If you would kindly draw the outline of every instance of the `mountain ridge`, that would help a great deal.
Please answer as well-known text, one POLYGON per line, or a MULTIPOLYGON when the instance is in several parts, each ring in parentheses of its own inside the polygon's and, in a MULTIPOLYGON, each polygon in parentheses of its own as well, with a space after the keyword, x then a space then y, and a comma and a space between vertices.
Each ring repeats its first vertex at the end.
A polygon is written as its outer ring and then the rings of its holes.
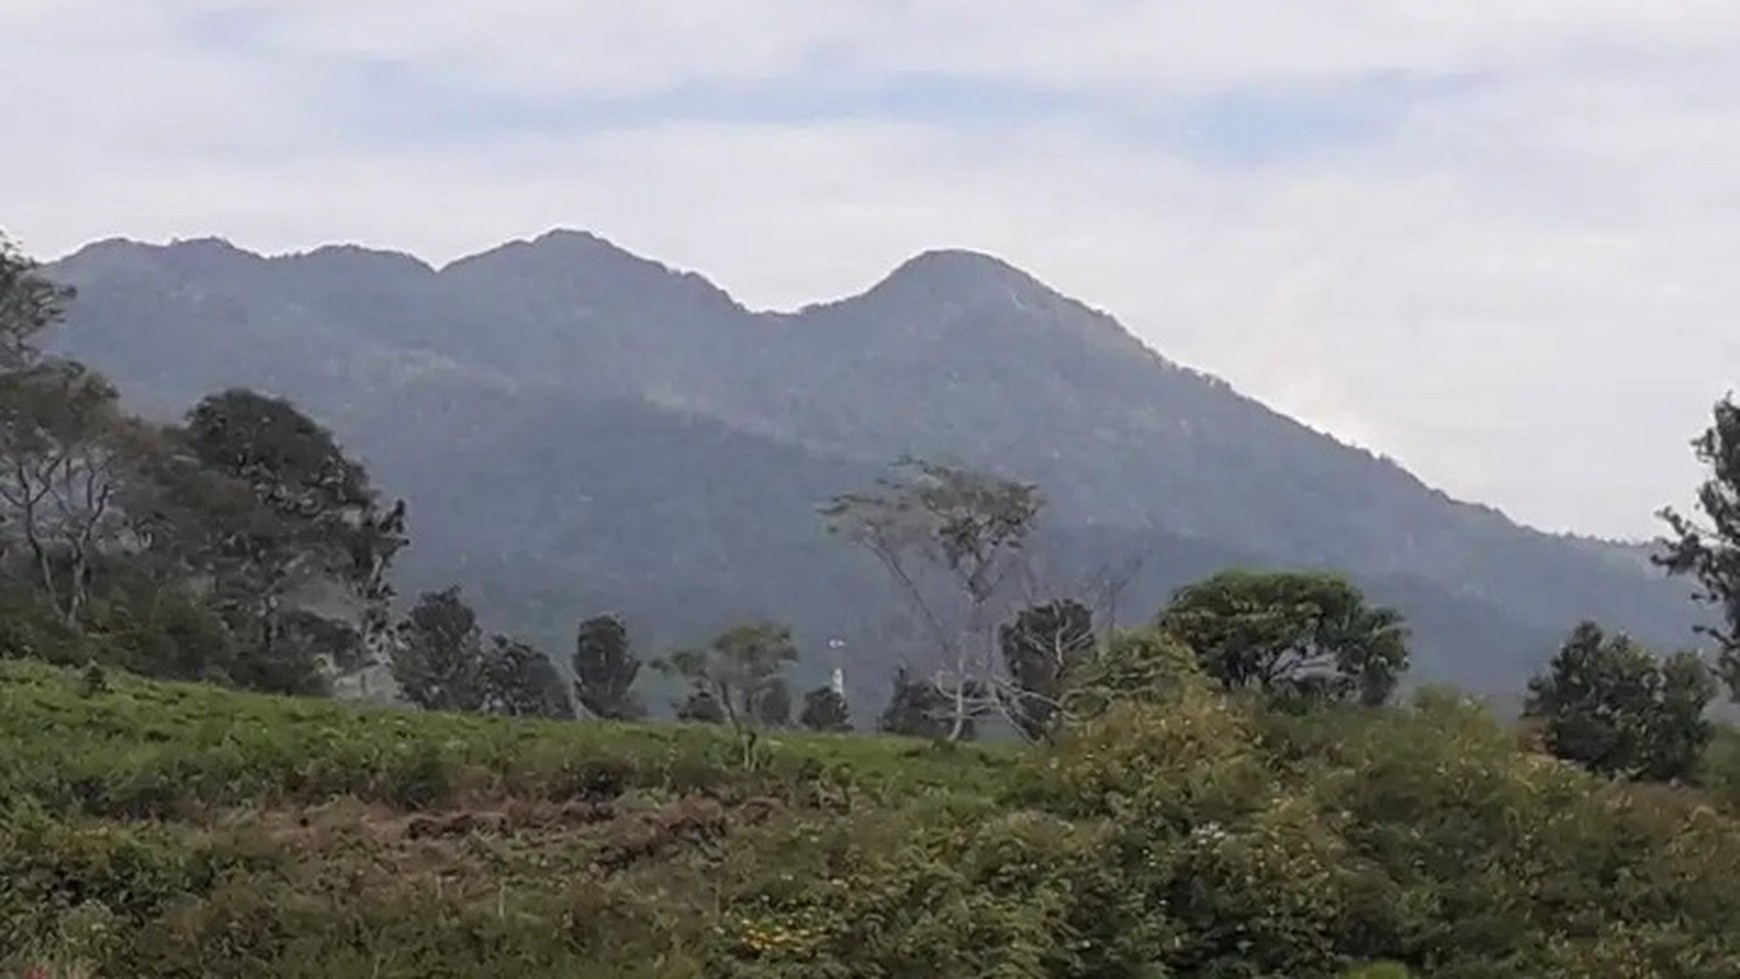
MULTIPOLYGON (((615 506, 670 554, 669 587, 729 591, 744 608, 776 611, 778 595, 802 593, 818 609, 788 613, 813 640, 835 621, 875 619, 851 606, 876 581, 839 544, 818 544, 813 496, 850 489, 902 454, 1001 470, 1044 486, 1065 537, 1104 525, 1210 559, 1346 569, 1355 578, 1447 608, 1483 602, 1493 622, 1516 622, 1514 649, 1461 654, 1449 615, 1427 636, 1429 673, 1478 684, 1491 671, 1513 686, 1525 654, 1580 617, 1608 618, 1653 642, 1689 642, 1692 613, 1680 586, 1646 573, 1607 545, 1563 540, 1432 488, 1394 461, 1293 420, 1213 376, 1173 362, 1115 320, 994 256, 965 249, 932 249, 911 257, 861 293, 788 312, 752 311, 704 276, 640 257, 596 235, 556 229, 435 267, 403 253, 341 245, 269 257, 203 238, 185 245, 92 244, 49 267, 83 294, 57 343, 114 376, 128 396, 164 411, 231 383, 257 386, 297 399, 377 467, 388 489, 413 490, 444 477, 470 488, 429 507, 408 492, 431 554, 488 547, 463 526, 499 524, 485 498, 511 499, 573 547, 582 522, 611 542, 596 554, 563 554, 528 534, 514 552, 548 580, 571 579, 595 601, 620 601, 659 582, 632 549, 561 501, 608 484, 624 469, 658 505, 617 490, 615 506), (734 500, 781 552, 764 561, 752 532, 707 524, 731 519, 707 497, 734 500), (801 493, 732 462, 734 452, 779 470, 801 493), (720 581, 737 565, 757 567, 767 582, 720 581), (567 430, 612 447, 613 456, 563 442, 567 430), (591 417, 642 433, 646 449, 591 417), (467 467, 492 474, 508 489, 473 479, 467 467), (808 587, 815 579, 836 582, 838 595, 808 587), (1501 664, 1488 672, 1464 654, 1501 664)), ((1157 571, 1136 589, 1150 607, 1183 581, 1157 571)), ((515 587, 494 580, 501 615, 513 614, 515 587)), ((544 613, 551 625, 584 611, 580 599, 544 613)))

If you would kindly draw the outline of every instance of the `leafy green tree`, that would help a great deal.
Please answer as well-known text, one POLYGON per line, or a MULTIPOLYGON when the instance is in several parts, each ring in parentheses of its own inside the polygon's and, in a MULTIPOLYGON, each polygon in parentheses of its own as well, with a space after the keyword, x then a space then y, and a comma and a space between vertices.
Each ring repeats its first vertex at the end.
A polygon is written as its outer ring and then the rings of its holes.
POLYGON ((1369 607, 1360 591, 1338 575, 1309 572, 1256 572, 1227 571, 1180 590, 1158 619, 1158 627, 1193 648, 1205 672, 1228 690, 1255 689, 1287 702, 1350 701, 1376 706, 1387 699, 1409 663, 1408 632, 1400 614, 1393 609, 1369 607))
POLYGON ((1187 694, 1207 689, 1209 682, 1195 653, 1178 639, 1153 627, 1116 632, 1103 653, 1079 667, 1071 676, 1064 702, 1066 718, 1070 723, 1098 718, 1119 703, 1158 706, 1170 704, 1187 694))
POLYGON ((390 662, 392 674, 405 699, 422 709, 464 712, 482 711, 489 694, 483 636, 473 610, 466 602, 458 586, 423 594, 398 629, 398 641, 394 646, 390 662))
POLYGON ((1550 663, 1547 672, 1530 682, 1525 715, 1544 724, 1544 743, 1551 754, 1602 775, 1664 781, 1686 778, 1695 770, 1714 732, 1704 713, 1715 692, 1715 682, 1694 654, 1679 654, 1663 662, 1625 635, 1608 636, 1594 623, 1584 622, 1575 629, 1550 663))
POLYGON ((789 719, 790 701, 782 671, 799 657, 789 627, 773 623, 757 623, 735 627, 719 635, 706 649, 679 651, 654 664, 656 668, 689 683, 691 706, 702 696, 714 703, 726 722, 737 728, 783 724, 789 719), (783 702, 784 715, 778 711, 783 702))
POLYGON ((848 703, 832 686, 822 686, 806 692, 798 721, 799 725, 810 731, 843 733, 852 730, 848 703))
POLYGON ((589 619, 579 624, 573 663, 575 696, 582 708, 595 717, 606 719, 627 719, 643 716, 644 708, 632 690, 643 664, 630 650, 627 628, 618 616, 608 615, 589 619))
POLYGON ((999 628, 999 643, 1012 688, 1006 713, 1018 731, 1031 742, 1050 737, 1059 718, 1071 674, 1095 655, 1096 641, 1091 610, 1080 601, 1064 600, 1024 608, 1013 621, 999 628))
POLYGON ((996 670, 995 630, 1004 603, 1026 569, 1025 552, 1045 502, 1035 486, 995 475, 905 458, 898 464, 904 475, 882 481, 876 493, 838 495, 821 509, 830 531, 865 549, 880 562, 935 645, 940 661, 949 668, 938 680, 952 702, 951 739, 964 739, 974 717, 998 706, 993 689, 996 670))
POLYGON ((488 713, 516 717, 531 717, 551 719, 572 719, 574 710, 561 674, 547 654, 525 642, 497 634, 492 639, 492 649, 485 661, 483 673, 485 696, 483 708, 488 713))
POLYGON ((214 597, 239 635, 253 634, 256 654, 275 661, 289 658, 297 644, 287 630, 291 610, 313 615, 303 597, 335 589, 358 607, 359 630, 323 630, 324 639, 349 638, 343 647, 309 647, 304 671, 316 677, 331 669, 353 669, 384 644, 386 604, 393 595, 388 575, 393 557, 406 544, 403 503, 384 504, 361 464, 346 456, 331 434, 284 400, 237 388, 206 398, 190 412, 179 441, 204 472, 182 473, 171 485, 193 497, 182 501, 197 529, 183 537, 187 563, 214 583, 214 597))
POLYGON ((1718 641, 1720 649, 1716 667, 1733 700, 1740 702, 1740 407, 1730 395, 1715 405, 1712 425, 1692 443, 1697 460, 1709 469, 1708 478, 1699 486, 1697 494, 1702 520, 1693 519, 1666 507, 1659 515, 1673 530, 1665 552, 1654 559, 1672 575, 1690 576, 1700 584, 1699 600, 1717 608, 1724 622, 1718 626, 1700 626, 1701 630, 1718 641))

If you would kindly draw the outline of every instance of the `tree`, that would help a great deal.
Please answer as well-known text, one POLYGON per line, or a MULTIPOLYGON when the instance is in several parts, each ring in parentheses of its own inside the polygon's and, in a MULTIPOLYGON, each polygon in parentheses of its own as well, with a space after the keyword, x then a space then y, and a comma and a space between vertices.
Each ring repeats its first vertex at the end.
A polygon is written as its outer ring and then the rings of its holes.
POLYGON ((808 691, 804 697, 803 707, 798 720, 799 725, 810 731, 840 733, 852 730, 848 705, 844 697, 831 686, 823 686, 808 691))
POLYGON ((643 664, 630 651, 626 626, 618 616, 608 615, 585 620, 579 624, 573 663, 575 697, 582 707, 593 716, 604 719, 625 719, 643 716, 645 710, 631 690, 643 664))
POLYGON ((707 690, 692 690, 686 698, 677 706, 676 717, 678 721, 709 724, 724 724, 727 720, 725 710, 716 696, 707 690))
POLYGON ((1071 723, 1103 716, 1117 704, 1171 705, 1192 691, 1209 689, 1209 680, 1198 661, 1197 654, 1178 639, 1153 627, 1116 632, 1104 652, 1071 673, 1064 698, 1065 719, 1071 723))
POLYGON ((1254 688, 1287 702, 1350 701, 1375 706, 1386 701, 1409 662, 1408 633, 1401 615, 1392 609, 1368 607, 1361 592, 1342 578, 1323 573, 1227 571, 1180 590, 1158 619, 1157 626, 1194 650, 1205 672, 1228 690, 1254 688))
POLYGON ((943 665, 937 684, 953 702, 950 738, 963 739, 974 716, 996 706, 995 623, 1001 618, 999 606, 1023 572, 1025 551, 1045 502, 1036 487, 990 474, 906 458, 897 465, 906 475, 882 481, 877 493, 840 495, 821 509, 830 530, 868 551, 881 563, 932 640, 943 665))
POLYGON ((0 374, 0 527, 9 548, 24 549, 43 597, 67 627, 77 629, 89 597, 99 552, 116 547, 125 524, 121 503, 122 485, 131 475, 128 442, 132 427, 118 408, 116 391, 108 381, 75 361, 49 360, 0 374))
POLYGON ((514 717, 530 717, 552 719, 571 719, 575 715, 563 679, 549 656, 529 644, 506 636, 492 636, 492 650, 485 662, 483 674, 485 694, 483 709, 489 713, 514 717))
POLYGON ((400 627, 390 661, 391 672, 406 701, 426 710, 473 712, 483 709, 489 694, 482 634, 474 612, 465 601, 458 586, 423 594, 400 627))
POLYGON ((1031 742, 1050 737, 1059 718, 1066 689, 1073 672, 1094 657, 1096 645, 1092 613, 1086 605, 1076 600, 1061 600, 1023 609, 1012 622, 999 628, 999 642, 1012 687, 1007 713, 1017 730, 1031 742))
MULTIPOLYGON (((896 669, 890 701, 879 719, 878 728, 882 732, 901 736, 940 739, 948 738, 955 733, 956 723, 951 717, 955 699, 930 680, 916 676, 904 665, 896 669)), ((959 733, 958 740, 971 740, 976 731, 974 717, 968 717, 964 730, 959 733)))
POLYGON ((42 275, 38 263, 23 255, 9 238, 0 233, 0 373, 21 370, 33 365, 39 356, 36 341, 39 335, 61 320, 67 303, 73 298, 73 290, 56 284, 42 275))
POLYGON ((758 623, 735 627, 717 636, 707 649, 679 651, 653 665, 663 672, 681 678, 691 686, 688 706, 700 709, 699 702, 711 701, 726 722, 739 729, 783 724, 789 717, 790 701, 782 671, 798 657, 789 627, 772 623, 758 623))
POLYGON ((781 677, 762 685, 750 699, 748 704, 749 712, 758 726, 771 729, 788 727, 791 723, 792 701, 788 683, 781 677))
POLYGON ((1603 775, 1661 781, 1685 778, 1696 768, 1714 731, 1703 715, 1715 692, 1715 683, 1698 657, 1685 652, 1662 661, 1624 635, 1607 636, 1595 623, 1584 622, 1575 629, 1548 666, 1548 671, 1530 682, 1525 715, 1544 724, 1544 742, 1549 753, 1603 775))
POLYGON ((235 388, 206 398, 189 413, 186 426, 178 434, 179 448, 197 464, 195 473, 181 466, 170 484, 192 498, 180 500, 180 513, 196 522, 196 531, 180 535, 187 564, 214 583, 214 597, 239 633, 252 632, 258 656, 277 657, 274 647, 284 642, 288 612, 299 608, 306 612, 317 600, 340 596, 357 608, 360 625, 342 648, 314 649, 306 665, 311 672, 356 668, 384 644, 391 561, 406 543, 403 501, 387 506, 371 486, 365 467, 346 456, 331 434, 285 400, 235 388))
POLYGON ((1717 607, 1723 621, 1722 625, 1698 627, 1720 644, 1716 667, 1733 700, 1740 703, 1740 408, 1729 395, 1715 406, 1713 424, 1692 443, 1697 460, 1709 469, 1709 477, 1697 488, 1698 508, 1704 517, 1700 522, 1666 507, 1658 514, 1673 530, 1665 551, 1653 559, 1671 575, 1692 577, 1700 585, 1699 601, 1717 607))

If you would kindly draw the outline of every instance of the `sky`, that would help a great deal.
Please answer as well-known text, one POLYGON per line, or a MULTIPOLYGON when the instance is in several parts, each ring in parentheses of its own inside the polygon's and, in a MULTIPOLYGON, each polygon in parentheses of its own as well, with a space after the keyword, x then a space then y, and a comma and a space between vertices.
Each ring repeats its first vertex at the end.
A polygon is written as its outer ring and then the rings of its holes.
POLYGON ((558 226, 590 230, 634 251, 707 276, 753 307, 785 308, 857 292, 921 249, 959 246, 993 253, 1117 318, 1168 358, 1217 374, 1280 411, 1398 460, 1432 484, 1544 528, 1633 538, 1657 532, 1656 508, 1687 503, 1701 473, 1688 448, 1716 400, 1740 380, 1740 3, 1729 0, 383 0, 3 0, 0 12, 0 113, 7 139, 0 179, 0 229, 44 259, 114 235, 150 241, 216 235, 265 253, 346 241, 412 252, 436 264, 558 226))

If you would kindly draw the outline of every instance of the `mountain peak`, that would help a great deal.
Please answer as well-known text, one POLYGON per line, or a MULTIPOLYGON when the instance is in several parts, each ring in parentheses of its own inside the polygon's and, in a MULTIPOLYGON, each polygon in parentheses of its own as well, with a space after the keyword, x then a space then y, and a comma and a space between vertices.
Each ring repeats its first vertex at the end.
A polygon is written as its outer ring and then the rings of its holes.
POLYGON ((1039 293, 1054 295, 1053 291, 1029 274, 990 254, 966 249, 934 249, 924 251, 902 263, 871 291, 891 291, 937 298, 965 298, 970 295, 991 292, 1003 294, 1013 291, 1019 294, 1039 293))
POLYGON ((725 292, 698 273, 677 269, 634 253, 598 235, 584 231, 556 227, 530 240, 520 239, 476 255, 457 260, 440 271, 444 274, 503 276, 536 283, 538 289, 561 288, 583 295, 587 303, 636 302, 650 295, 678 295, 684 301, 734 309, 741 309, 725 292))
POLYGON ((606 268, 621 272, 632 270, 673 272, 663 265, 636 255, 604 238, 589 232, 557 227, 532 239, 518 239, 481 253, 455 261, 449 268, 492 263, 503 259, 531 263, 541 268, 569 267, 582 265, 606 268))
POLYGON ((368 247, 355 244, 324 245, 311 251, 284 256, 286 262, 354 278, 375 275, 420 277, 433 274, 433 268, 418 257, 402 252, 368 247))

